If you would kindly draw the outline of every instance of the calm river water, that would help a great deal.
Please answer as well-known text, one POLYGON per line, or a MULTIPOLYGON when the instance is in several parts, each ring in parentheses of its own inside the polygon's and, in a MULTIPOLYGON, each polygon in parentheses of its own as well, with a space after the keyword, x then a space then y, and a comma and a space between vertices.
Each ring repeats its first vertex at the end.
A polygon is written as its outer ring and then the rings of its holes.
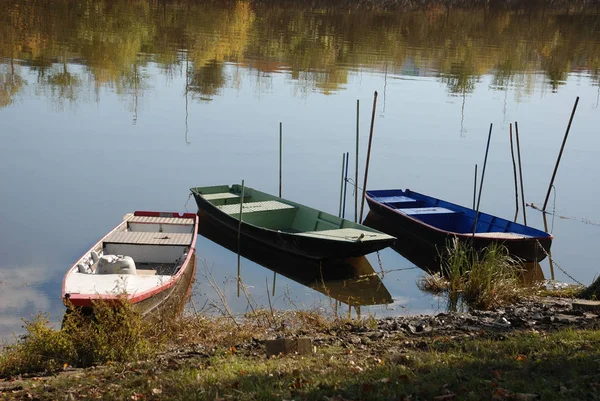
MULTIPOLYGON (((600 10, 571 3, 567 7, 549 8, 540 3, 454 7, 433 2, 424 7, 350 5, 345 2, 239 1, 190 2, 180 1, 1 1, 0 7, 0 338, 21 330, 21 319, 43 310, 58 322, 63 310, 60 295, 61 279, 67 268, 100 237, 132 210, 195 211, 195 203, 187 197, 192 186, 240 183, 274 194, 278 193, 279 123, 283 123, 283 197, 337 214, 342 154, 351 151, 351 176, 354 164, 356 100, 360 99, 360 162, 362 179, 374 91, 379 91, 368 188, 409 188, 464 205, 472 204, 474 164, 482 165, 490 122, 494 126, 480 209, 512 220, 516 211, 508 125, 518 120, 526 202, 542 205, 575 98, 581 97, 549 204, 557 216, 549 221, 555 240, 552 248, 558 281, 590 283, 598 273, 596 250, 600 237, 600 184, 600 10)), ((387 271, 381 280, 394 301, 386 306, 363 306, 362 313, 380 315, 421 313, 444 309, 443 301, 420 292, 414 283, 424 273, 394 251, 387 249, 367 258, 376 272, 387 271)), ((212 276, 236 313, 248 309, 247 297, 236 298, 237 255, 200 236, 198 243, 199 264, 194 306, 199 310, 218 298, 205 277, 212 276)), ((278 275, 273 303, 276 308, 330 307, 328 299, 313 289, 278 275)), ((241 271, 254 303, 265 306, 273 272, 244 258, 241 271)), ((541 213, 527 207, 528 223, 542 229, 541 213)), ((347 215, 354 216, 354 206, 349 189, 347 215)), ((550 277, 548 261, 542 262, 545 276, 550 277)))

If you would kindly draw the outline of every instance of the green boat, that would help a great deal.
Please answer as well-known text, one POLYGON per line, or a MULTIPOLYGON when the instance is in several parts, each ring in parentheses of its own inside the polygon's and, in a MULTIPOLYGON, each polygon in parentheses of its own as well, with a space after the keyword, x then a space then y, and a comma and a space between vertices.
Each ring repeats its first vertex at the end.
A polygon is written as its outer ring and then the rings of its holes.
POLYGON ((241 184, 200 187, 190 189, 199 208, 200 225, 203 219, 210 219, 232 233, 240 236, 240 246, 250 246, 254 243, 260 243, 281 251, 319 260, 353 257, 371 253, 391 245, 395 241, 395 237, 380 232, 372 228, 272 195, 248 187, 244 187, 243 200, 241 184), (240 225, 240 211, 243 219, 240 225))

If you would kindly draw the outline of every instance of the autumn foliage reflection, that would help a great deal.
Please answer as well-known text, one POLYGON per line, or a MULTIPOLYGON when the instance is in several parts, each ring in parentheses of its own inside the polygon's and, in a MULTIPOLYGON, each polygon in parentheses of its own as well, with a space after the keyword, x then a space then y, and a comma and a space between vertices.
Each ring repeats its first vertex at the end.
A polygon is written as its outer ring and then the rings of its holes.
POLYGON ((598 84, 600 67, 600 13, 598 9, 572 2, 552 7, 536 2, 512 3, 510 7, 502 3, 462 2, 428 2, 424 5, 407 7, 403 2, 382 1, 380 6, 338 1, 250 1, 236 0, 199 2, 183 1, 104 0, 68 1, 15 1, 0 2, 0 108, 9 105, 32 78, 25 71, 34 72, 41 92, 61 102, 77 102, 85 94, 97 92, 98 88, 108 87, 120 95, 139 98, 151 85, 144 68, 156 64, 168 76, 185 76, 185 91, 198 99, 210 101, 222 88, 240 86, 240 79, 225 67, 230 63, 241 65, 244 73, 254 76, 258 89, 269 87, 268 78, 273 71, 287 72, 299 93, 314 91, 329 93, 341 90, 355 70, 370 70, 395 74, 434 77, 446 85, 450 94, 464 94, 473 91, 484 75, 492 75, 494 89, 516 84, 528 95, 541 83, 531 81, 533 74, 541 73, 547 86, 556 92, 572 72, 584 73, 598 84))

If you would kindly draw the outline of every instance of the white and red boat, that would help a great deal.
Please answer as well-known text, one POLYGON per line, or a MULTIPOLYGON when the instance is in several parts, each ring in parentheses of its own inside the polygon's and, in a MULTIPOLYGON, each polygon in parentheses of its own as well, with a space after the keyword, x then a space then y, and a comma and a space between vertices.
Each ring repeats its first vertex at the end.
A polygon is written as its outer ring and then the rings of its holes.
POLYGON ((91 312, 94 300, 115 301, 126 297, 145 318, 165 311, 170 314, 180 312, 189 296, 196 269, 195 249, 198 227, 198 216, 190 212, 186 214, 140 211, 126 215, 121 223, 97 242, 68 270, 63 279, 62 296, 65 305, 84 308, 91 312))

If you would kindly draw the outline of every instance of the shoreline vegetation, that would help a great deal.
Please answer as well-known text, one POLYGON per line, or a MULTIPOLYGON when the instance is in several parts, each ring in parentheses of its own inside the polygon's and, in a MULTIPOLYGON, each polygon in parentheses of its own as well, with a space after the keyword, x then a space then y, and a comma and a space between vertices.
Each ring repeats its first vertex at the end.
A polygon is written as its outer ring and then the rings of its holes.
MULTIPOLYGON (((576 288, 559 299, 545 289, 519 286, 512 259, 499 247, 491 247, 482 255, 472 254, 468 248, 455 243, 450 245, 443 267, 445 274, 434 279, 437 289, 465 299, 449 304, 457 311, 457 305, 469 305, 469 311, 381 318, 370 316, 353 319, 325 310, 303 311, 299 310, 279 311, 250 305, 251 312, 238 316, 225 312, 220 315, 188 314, 175 319, 153 319, 153 323, 147 323, 125 299, 117 306, 96 302, 93 320, 75 310, 65 314, 62 330, 51 328, 44 314, 26 323, 27 334, 11 345, 5 344, 0 353, 0 399, 129 399, 135 400, 216 399, 266 400, 301 399, 334 401, 403 399, 462 400, 496 399, 503 400, 599 399, 600 393, 597 371, 600 354, 600 303, 576 301, 580 293, 597 299, 598 282, 586 289, 576 288), (311 341, 301 353, 269 353, 269 342, 278 338, 311 341)), ((225 303, 220 310, 230 310, 225 303)))

